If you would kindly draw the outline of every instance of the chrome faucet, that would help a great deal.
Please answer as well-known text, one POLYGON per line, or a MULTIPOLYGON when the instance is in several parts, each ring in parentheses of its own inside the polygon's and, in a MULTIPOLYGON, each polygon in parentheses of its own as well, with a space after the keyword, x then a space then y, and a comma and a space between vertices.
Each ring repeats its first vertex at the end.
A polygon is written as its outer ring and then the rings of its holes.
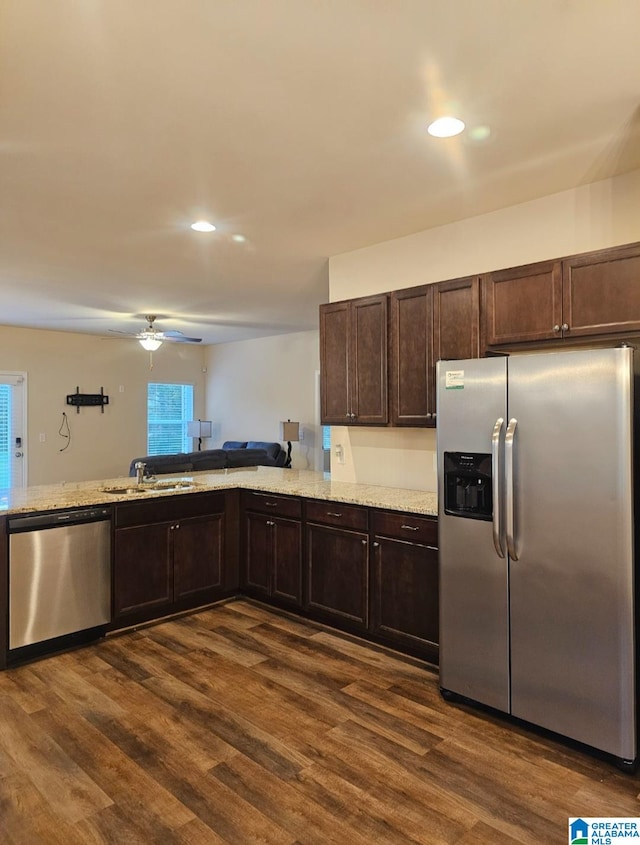
POLYGON ((134 465, 136 472, 136 482, 138 485, 142 485, 145 477, 146 463, 142 461, 137 461, 134 465))

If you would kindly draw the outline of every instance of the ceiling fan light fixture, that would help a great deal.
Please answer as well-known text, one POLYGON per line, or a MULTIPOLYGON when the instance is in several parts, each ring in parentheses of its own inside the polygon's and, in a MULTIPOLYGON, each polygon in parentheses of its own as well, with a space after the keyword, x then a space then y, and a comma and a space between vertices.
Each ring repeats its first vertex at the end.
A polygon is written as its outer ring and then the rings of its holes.
POLYGON ((144 337, 139 339, 140 345, 146 350, 152 352, 157 350, 161 346, 163 341, 159 339, 152 337, 144 337))

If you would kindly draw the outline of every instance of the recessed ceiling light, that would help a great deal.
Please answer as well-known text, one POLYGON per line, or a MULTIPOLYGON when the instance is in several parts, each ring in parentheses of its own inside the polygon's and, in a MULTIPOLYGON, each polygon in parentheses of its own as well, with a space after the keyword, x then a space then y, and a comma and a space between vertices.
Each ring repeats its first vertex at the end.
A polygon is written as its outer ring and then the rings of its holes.
POLYGON ((427 128, 428 133, 433 136, 442 138, 447 137, 451 137, 460 134, 465 128, 465 122, 456 118, 447 116, 439 118, 431 123, 427 128))
POLYGON ((207 221, 203 220, 199 220, 191 224, 191 228, 196 231, 201 232, 211 232, 215 231, 216 227, 212 224, 207 221))
POLYGON ((232 235, 232 240, 237 243, 244 243, 246 240, 245 236, 241 234, 236 234, 232 235))

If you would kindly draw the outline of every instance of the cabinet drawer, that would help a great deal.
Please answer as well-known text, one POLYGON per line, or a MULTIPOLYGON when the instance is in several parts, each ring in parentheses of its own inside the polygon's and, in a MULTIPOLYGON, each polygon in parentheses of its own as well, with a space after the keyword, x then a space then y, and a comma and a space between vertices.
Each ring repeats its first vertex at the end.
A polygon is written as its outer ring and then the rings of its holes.
POLYGON ((317 522, 352 529, 367 530, 368 524, 368 515, 366 509, 337 502, 312 500, 306 502, 306 517, 307 521, 317 522))
POLYGON ((301 518, 302 507, 300 499, 250 492, 243 493, 243 505, 246 510, 268 514, 296 518, 301 518))
POLYGON ((413 515, 382 511, 374 511, 372 515, 373 524, 372 529, 374 535, 381 535, 409 541, 434 547, 438 546, 438 528, 437 519, 413 515))
POLYGON ((212 494, 206 493, 184 494, 168 497, 161 497, 123 504, 115 504, 115 526, 119 528, 174 520, 195 516, 206 516, 211 514, 225 512, 225 494, 221 492, 212 494))

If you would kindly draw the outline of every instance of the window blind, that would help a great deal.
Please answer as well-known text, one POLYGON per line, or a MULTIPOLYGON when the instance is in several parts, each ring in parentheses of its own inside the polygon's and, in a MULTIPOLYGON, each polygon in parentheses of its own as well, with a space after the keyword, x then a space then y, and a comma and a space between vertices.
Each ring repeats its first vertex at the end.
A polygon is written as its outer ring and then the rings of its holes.
POLYGON ((159 455, 190 451, 193 440, 187 436, 187 422, 193 419, 193 385, 181 384, 149 383, 147 399, 147 455, 159 455))

